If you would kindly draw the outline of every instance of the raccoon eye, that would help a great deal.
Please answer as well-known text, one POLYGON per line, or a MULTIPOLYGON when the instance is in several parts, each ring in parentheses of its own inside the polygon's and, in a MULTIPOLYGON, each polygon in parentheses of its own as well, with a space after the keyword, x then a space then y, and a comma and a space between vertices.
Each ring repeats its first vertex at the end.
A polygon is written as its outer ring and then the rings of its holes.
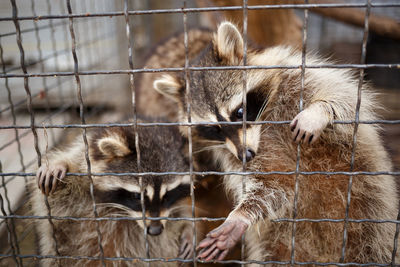
POLYGON ((241 106, 236 112, 236 118, 241 119, 243 118, 243 109, 241 106))

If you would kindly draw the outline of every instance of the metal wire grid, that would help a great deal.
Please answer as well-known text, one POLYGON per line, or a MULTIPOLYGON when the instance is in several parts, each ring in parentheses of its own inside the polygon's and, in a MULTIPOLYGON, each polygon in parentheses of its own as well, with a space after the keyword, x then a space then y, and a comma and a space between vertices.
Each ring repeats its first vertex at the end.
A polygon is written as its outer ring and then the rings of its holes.
MULTIPOLYGON (((189 77, 190 77, 188 68, 189 66, 189 60, 188 37, 187 13, 185 12, 183 13, 184 33, 184 38, 185 60, 185 68, 184 75, 186 91, 187 113, 187 120, 190 124, 191 120, 191 106, 192 98, 190 88, 190 84, 189 77)), ((194 188, 193 165, 193 161, 192 136, 191 127, 188 127, 187 129, 188 139, 189 165, 190 186, 191 208, 192 208, 191 212, 192 218, 195 218, 195 201, 194 188)), ((192 244, 194 248, 196 247, 197 241, 196 232, 195 221, 192 222, 193 233, 193 237, 192 244)), ((194 251, 192 258, 194 267, 198 266, 197 265, 196 256, 196 249, 194 251)), ((187 1, 185 0, 183 2, 183 8, 186 8, 187 1)))
MULTIPOLYGON (((242 93, 243 111, 242 128, 243 136, 242 140, 243 144, 247 144, 246 139, 247 137, 246 132, 247 124, 246 126, 247 116, 247 93, 248 89, 247 78, 247 71, 243 69, 242 74, 243 78, 242 93)), ((244 39, 243 48, 243 66, 247 66, 247 56, 248 40, 247 36, 248 24, 248 9, 247 11, 248 4, 248 0, 243 0, 243 41, 244 39)), ((246 152, 247 148, 245 147, 242 152, 242 171, 245 172, 247 167, 246 152)), ((245 234, 243 234, 241 238, 241 260, 244 261, 245 253, 245 234)), ((242 192, 243 196, 246 192, 246 176, 243 175, 241 176, 242 192)), ((242 267, 245 265, 241 264, 242 267)))
MULTIPOLYGON (((301 76, 301 84, 299 104, 299 112, 303 111, 303 95, 305 84, 305 75, 306 53, 307 48, 306 46, 307 38, 308 16, 308 11, 306 8, 304 11, 304 17, 302 39, 302 53, 301 76)), ((299 192, 299 177, 301 154, 301 148, 300 143, 297 145, 296 166, 295 185, 294 189, 295 195, 294 194, 293 213, 293 219, 297 219, 298 190, 299 192)), ((295 221, 292 224, 291 248, 291 257, 290 262, 292 267, 295 260, 295 247, 296 241, 295 237, 297 225, 295 221)), ((309 0, 305 0, 306 4, 309 0)))
MULTIPOLYGON (((70 0, 66 0, 68 14, 37 16, 33 11, 33 16, 17 17, 18 10, 14 0, 10 0, 13 6, 13 17, 0 18, 0 21, 12 20, 16 28, 17 43, 20 49, 22 74, 8 73, 14 70, 6 70, 3 63, 3 73, 0 78, 5 79, 7 89, 10 94, 7 84, 9 78, 24 78, 28 108, 31 115, 31 122, 30 126, 22 125, 16 125, 15 118, 14 105, 10 99, 10 106, 5 109, 11 111, 14 121, 13 125, 0 126, 0 129, 15 129, 16 137, 14 141, 18 143, 22 172, 4 173, 0 170, 2 177, 2 188, 7 189, 5 177, 9 176, 28 177, 36 174, 26 172, 19 140, 18 129, 26 129, 30 128, 35 137, 35 147, 37 154, 39 167, 41 160, 41 153, 38 147, 36 129, 41 128, 81 128, 86 150, 85 155, 88 167, 88 173, 70 173, 66 175, 88 176, 92 180, 92 176, 117 175, 135 175, 141 177, 147 175, 190 175, 193 184, 193 175, 228 175, 235 174, 245 176, 255 174, 271 175, 278 174, 291 175, 296 174, 296 179, 293 218, 281 218, 274 221, 287 221, 293 223, 292 246, 291 260, 287 262, 277 261, 250 261, 238 260, 216 261, 222 263, 230 263, 247 264, 251 263, 266 264, 279 264, 302 265, 313 264, 321 266, 329 265, 346 266, 350 265, 359 266, 396 266, 395 258, 400 227, 400 210, 397 220, 352 219, 348 217, 348 210, 350 203, 352 179, 353 175, 376 175, 387 174, 399 176, 400 172, 354 172, 353 167, 357 128, 360 123, 400 124, 400 120, 393 120, 359 121, 359 112, 361 88, 364 68, 398 68, 400 64, 365 64, 366 43, 368 31, 368 18, 372 7, 400 7, 400 3, 394 3, 376 4, 369 0, 364 4, 308 4, 306 0, 304 5, 274 5, 248 6, 247 1, 243 0, 243 6, 200 8, 186 8, 185 1, 182 9, 175 9, 132 11, 128 10, 127 0, 124 1, 124 11, 86 14, 77 14, 72 12, 70 0), (239 69, 244 72, 244 91, 246 84, 246 70, 253 69, 278 69, 276 68, 289 69, 301 68, 302 74, 302 88, 304 88, 304 77, 306 68, 342 68, 359 69, 360 73, 356 117, 354 121, 335 121, 335 123, 355 124, 352 154, 352 162, 349 172, 323 172, 319 171, 305 172, 299 170, 300 148, 298 148, 296 170, 291 172, 246 172, 246 162, 243 161, 243 172, 194 172, 191 158, 189 172, 107 173, 91 173, 86 134, 86 128, 102 127, 131 126, 138 127, 180 125, 188 126, 189 140, 189 152, 191 152, 191 127, 200 123, 192 123, 190 117, 190 96, 188 88, 188 71, 239 69), (189 67, 187 53, 187 13, 228 10, 243 10, 244 38, 247 32, 247 10, 265 9, 290 8, 304 9, 305 20, 303 34, 302 64, 298 66, 246 66, 212 67, 189 67), (130 42, 130 32, 129 16, 145 14, 160 14, 163 13, 182 13, 184 26, 185 40, 185 68, 141 69, 134 69, 132 62, 132 43, 129 42, 129 70, 101 71, 79 71, 74 32, 74 18, 110 16, 125 16, 127 37, 130 42), (366 8, 363 44, 362 49, 361 64, 323 65, 312 66, 306 64, 305 60, 308 10, 314 8, 329 8, 338 7, 366 8), (133 85, 133 74, 143 72, 161 72, 164 71, 180 71, 185 73, 188 102, 188 123, 138 123, 136 119, 135 100, 135 89, 133 85), (72 52, 74 60, 74 72, 61 72, 57 70, 53 72, 27 73, 21 38, 21 33, 31 31, 37 32, 42 29, 36 26, 32 29, 21 31, 19 27, 19 20, 48 20, 69 18, 69 31, 72 41, 72 52), (134 123, 116 124, 85 124, 84 104, 82 98, 80 76, 85 75, 97 75, 99 74, 128 74, 130 78, 134 123), (57 76, 58 87, 61 83, 59 77, 68 76, 75 77, 80 110, 81 124, 69 124, 55 125, 51 123, 43 126, 35 124, 35 117, 31 107, 32 97, 28 81, 28 77, 48 77, 57 76), (297 218, 296 212, 298 188, 298 175, 314 175, 315 174, 338 175, 349 175, 349 181, 346 211, 345 219, 317 219, 297 218), (347 233, 347 222, 395 223, 396 227, 394 241, 392 262, 387 264, 371 263, 360 264, 356 263, 343 263, 347 233), (294 255, 296 222, 302 221, 344 223, 342 257, 340 262, 297 262, 294 255)), ((155 261, 172 262, 170 261, 187 262, 192 260, 155 258, 126 257, 104 257, 101 245, 101 234, 98 228, 99 249, 101 253, 100 257, 48 255, 20 255, 14 222, 15 219, 47 219, 50 223, 54 220, 68 220, 77 221, 92 220, 98 222, 104 220, 157 220, 162 219, 174 221, 179 220, 193 221, 193 230, 195 234, 194 222, 202 220, 215 221, 223 220, 226 218, 195 218, 193 185, 191 191, 192 205, 192 218, 145 217, 143 209, 143 216, 138 218, 128 217, 98 217, 94 197, 93 184, 91 180, 91 194, 95 218, 84 218, 51 216, 51 210, 47 203, 49 212, 48 216, 27 216, 15 215, 9 210, 8 215, 4 208, 4 199, 0 196, 3 223, 5 223, 10 234, 10 244, 11 254, 0 254, 2 258, 12 257, 17 265, 22 265, 22 259, 28 258, 43 259, 47 258, 62 259, 79 259, 100 260, 104 266, 106 260, 113 261, 127 261, 140 260, 149 263, 155 261)), ((239 122, 245 129, 247 124, 287 124, 289 121, 279 121, 247 122, 245 113, 243 122, 239 122)), ((247 58, 247 38, 245 38, 244 58, 247 58)), ((226 123, 201 123, 202 125, 224 124, 226 123)), ((40 51, 40 38, 37 34, 38 48, 40 51)), ((195 255, 192 259, 195 265, 197 261, 195 255)), ((138 136, 135 137, 137 145, 139 141, 138 136)), ((1 36, 8 36, 14 33, 8 33, 1 36)), ((5 199, 9 202, 6 190, 5 199)), ((302 108, 302 96, 299 103, 302 108)), ((139 155, 137 164, 141 164, 139 155)), ((56 24, 49 24, 50 29, 56 24)), ((140 200, 143 202, 143 193, 140 200)), ((45 60, 41 57, 39 61, 45 60)), ((50 0, 48 4, 50 10, 50 0)))

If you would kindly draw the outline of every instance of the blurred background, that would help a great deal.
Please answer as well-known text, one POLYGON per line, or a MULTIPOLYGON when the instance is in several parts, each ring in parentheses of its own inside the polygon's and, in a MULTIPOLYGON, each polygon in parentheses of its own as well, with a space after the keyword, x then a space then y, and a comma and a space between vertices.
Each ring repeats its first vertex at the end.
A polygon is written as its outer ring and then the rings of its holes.
MULTIPOLYGON (((66 1, 52 0, 16 0, 20 33, 15 29, 11 1, 0 1, 0 60, 3 75, 0 79, 0 150, 1 173, 16 173, 33 172, 37 166, 37 153, 34 146, 34 136, 30 128, 31 118, 28 107, 27 87, 32 95, 32 111, 36 125, 80 123, 76 81, 73 75, 74 63, 71 51, 72 43, 66 1), (24 73, 21 63, 21 52, 16 38, 21 34, 21 43, 24 53, 24 64, 28 74, 50 74, 44 77, 4 77, 4 75, 19 75, 24 73), (28 127, 16 129, 15 125, 28 127)), ((124 1, 96 0, 71 0, 72 13, 78 15, 73 20, 79 71, 86 73, 80 77, 86 119, 87 123, 110 123, 119 121, 133 112, 129 75, 121 73, 129 68, 128 42, 124 15, 124 1)), ((400 7, 372 7, 366 58, 366 64, 397 64, 397 68, 371 68, 366 70, 364 79, 373 85, 384 107, 380 112, 383 119, 400 120, 400 15, 400 7)), ((329 57, 338 64, 360 64, 363 35, 365 8, 315 8, 310 10, 307 31, 307 50, 329 57)), ((129 16, 131 32, 129 37, 133 45, 133 68, 141 68, 152 47, 165 38, 176 32, 183 31, 183 17, 179 9, 183 7, 183 0, 127 0, 128 10, 141 13, 129 16), (146 10, 159 10, 153 14, 146 14, 146 10)), ((290 45, 301 48, 304 9, 261 9, 248 12, 248 38, 255 46, 290 45)), ((33 176, 2 176, 0 192, 5 200, 4 206, 7 213, 24 214, 27 200, 26 182, 33 176)), ((187 13, 189 27, 206 27, 215 29, 219 22, 225 19, 241 24, 243 11, 219 11, 187 13)), ((40 152, 44 154, 51 147, 69 142, 81 130, 73 129, 37 129, 40 152)), ((384 143, 391 155, 396 171, 400 170, 400 124, 382 124, 384 143)), ((17 237, 21 254, 36 254, 34 233, 32 223, 16 220, 17 237)), ((189 0, 185 2, 188 8, 226 6, 242 6, 242 0, 189 0)), ((0 254, 10 254, 10 248, 5 223, 0 221, 0 254)), ((304 4, 302 0, 249 0, 248 5, 304 4)), ((396 4, 396 0, 372 0, 373 4, 396 4)), ((346 4, 365 4, 366 0, 346 0, 346 4)), ((26 265, 35 265, 34 259, 25 259, 26 265)), ((9 261, 0 259, 0 265, 7 266, 9 261)), ((345 3, 331 0, 317 3, 345 3)), ((227 210, 222 208, 221 215, 227 210)))

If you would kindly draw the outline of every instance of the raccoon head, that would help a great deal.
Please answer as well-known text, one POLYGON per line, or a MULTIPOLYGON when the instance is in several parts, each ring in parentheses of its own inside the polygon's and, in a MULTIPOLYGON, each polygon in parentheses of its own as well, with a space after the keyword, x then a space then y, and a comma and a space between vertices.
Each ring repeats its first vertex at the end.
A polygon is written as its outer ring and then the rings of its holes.
MULTIPOLYGON (((114 128, 100 132, 98 136, 93 138, 91 145, 92 168, 93 172, 121 173, 134 172, 169 172, 186 171, 190 168, 180 150, 182 145, 179 139, 171 138, 172 130, 164 128, 157 130, 144 128, 139 131, 140 155, 140 167, 138 167, 134 133, 133 129, 119 128, 114 128)), ((122 175, 124 176, 112 175, 108 176, 94 176, 93 180, 96 188, 95 197, 100 207, 109 208, 109 214, 117 213, 126 212, 128 216, 137 217, 142 217, 144 208, 146 217, 167 217, 181 211, 183 200, 190 195, 190 177, 182 175, 150 175, 142 176, 142 187, 138 176, 122 175), (144 206, 142 208, 141 193, 143 187, 144 206)), ((147 232, 151 235, 158 235, 162 233, 167 220, 137 220, 138 226, 147 227, 147 232)), ((178 129, 175 130, 179 134, 178 129)))
MULTIPOLYGON (((189 86, 191 94, 191 117, 193 122, 239 122, 243 120, 243 101, 244 73, 240 70, 203 70, 190 72, 189 86)), ((247 124, 246 131, 246 142, 244 143, 242 124, 236 125, 224 125, 198 126, 194 128, 193 135, 201 139, 210 141, 215 144, 219 142, 222 146, 230 151, 240 162, 245 154, 247 162, 254 158, 258 150, 261 130, 261 126, 247 124)), ((228 22, 224 22, 218 28, 217 32, 214 36, 213 41, 191 65, 196 66, 235 66, 243 64, 243 39, 237 27, 228 22)), ((186 85, 183 76, 165 75, 154 82, 155 89, 178 103, 180 120, 187 121, 186 85)), ((267 98, 262 87, 255 84, 248 74, 246 92, 247 103, 246 108, 247 112, 246 121, 255 121, 259 119, 260 111, 265 107, 267 98)))

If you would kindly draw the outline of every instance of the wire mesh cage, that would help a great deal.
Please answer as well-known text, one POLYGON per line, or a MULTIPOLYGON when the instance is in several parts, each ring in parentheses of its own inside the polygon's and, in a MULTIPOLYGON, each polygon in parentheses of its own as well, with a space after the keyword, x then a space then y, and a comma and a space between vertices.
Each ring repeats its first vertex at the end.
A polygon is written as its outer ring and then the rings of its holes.
MULTIPOLYGON (((398 266, 398 243, 400 228, 400 210, 389 218, 351 218, 349 215, 353 178, 362 175, 377 177, 390 174, 398 181, 400 157, 398 106, 399 100, 399 32, 400 3, 393 1, 272 1, 233 1, 143 1, 71 0, 59 1, 41 0, 21 1, 11 0, 0 2, 0 58, 2 65, 0 110, 1 130, 0 159, 1 184, 0 197, 1 218, 0 227, 1 241, 0 262, 2 266, 47 264, 53 259, 56 264, 131 265, 158 266, 162 264, 203 266, 209 264, 219 264, 230 266, 257 264, 268 266, 282 265, 349 266, 398 266), (198 126, 234 125, 243 129, 253 125, 281 125, 287 128, 291 121, 246 121, 246 89, 249 70, 300 70, 302 92, 305 86, 305 77, 310 69, 350 69, 357 75, 358 92, 354 121, 335 120, 334 124, 353 125, 352 144, 349 148, 352 156, 347 171, 301 170, 301 146, 297 146, 296 167, 292 171, 275 170, 266 172, 250 170, 243 153, 242 170, 199 170, 194 156, 192 130, 198 126), (274 219, 271 223, 290 223, 291 231, 289 256, 278 259, 260 260, 245 257, 245 236, 228 260, 215 260, 211 263, 199 258, 195 248, 207 232, 224 221, 232 207, 232 202, 219 200, 221 189, 200 188, 204 177, 220 178, 233 175, 240 176, 243 190, 246 191, 246 177, 253 175, 287 175, 295 178, 291 217, 274 219), (66 177, 84 177, 89 190, 86 195, 92 213, 88 216, 52 216, 52 203, 47 196, 43 196, 44 215, 33 214, 31 185, 36 183, 36 170, 46 163, 53 147, 71 147, 75 139, 80 141, 83 149, 79 158, 86 171, 68 171, 66 177), (189 87, 192 72, 238 70, 243 72, 243 119, 239 121, 193 122, 191 106, 192 96, 189 87), (108 235, 104 222, 146 223, 160 220, 173 224, 183 221, 190 226, 193 255, 185 259, 176 255, 150 255, 153 244, 147 227, 138 227, 141 239, 126 242, 141 242, 144 253, 139 255, 110 254, 110 248, 104 241, 108 235), (191 28, 215 27, 228 12, 236 12, 232 20, 241 25, 244 43, 242 63, 231 66, 192 66, 189 59, 189 32, 191 28), (179 72, 185 84, 187 121, 170 122, 159 119, 152 121, 143 120, 140 113, 148 107, 137 88, 139 79, 145 80, 144 74, 159 74, 179 72), (300 177, 314 175, 332 176, 342 175, 348 178, 345 212, 341 218, 303 218, 297 214, 300 177), (184 148, 187 159, 186 170, 164 169, 156 171, 144 168, 146 157, 139 144, 151 137, 151 133, 142 133, 141 128, 186 127, 187 139, 184 148), (389 262, 345 262, 349 225, 358 223, 393 224, 391 258, 389 262), (337 261, 321 262, 297 260, 295 245, 303 241, 296 238, 296 226, 305 222, 321 224, 329 222, 342 227, 341 254, 337 261), (134 171, 100 168, 92 162, 94 154, 91 131, 98 129, 109 131, 131 127, 135 133, 131 135, 137 167, 134 171), (149 212, 145 191, 148 179, 168 176, 186 177, 189 187, 186 200, 190 207, 184 216, 171 217, 149 212), (137 200, 140 205, 137 216, 104 216, 99 198, 101 191, 93 185, 97 177, 120 177, 131 176, 138 178, 140 190, 137 200), (364 124, 379 125, 383 130, 383 141, 394 162, 394 171, 359 171, 354 169, 358 127, 364 124), (290 10, 298 20, 298 35, 287 32, 283 39, 265 44, 252 33, 261 26, 250 19, 259 11, 276 12, 290 10), (246 61, 252 38, 261 46, 296 44, 301 54, 301 65, 252 65, 246 61), (56 235, 58 223, 64 221, 94 228, 92 238, 96 252, 89 255, 70 255, 59 251, 59 247, 65 240, 56 235), (152 68, 143 67, 152 47, 175 32, 182 33, 184 65, 180 66, 152 68), (380 115, 384 119, 360 120, 361 89, 364 83, 364 75, 380 90, 380 99, 387 108, 380 115), (43 253, 39 247, 42 232, 35 227, 36 221, 47 221, 52 239, 48 242, 54 253, 43 253), (312 50, 328 54, 337 61, 333 64, 313 64, 307 62, 306 52, 312 50), (213 200, 221 205, 226 212, 211 212, 218 206, 213 200), (381 23, 393 27, 385 31, 381 23), (328 10, 338 10, 335 16, 328 10), (202 213, 200 209, 207 209, 209 213, 202 213), (354 26, 344 25, 343 21, 354 26)), ((300 93, 299 106, 303 110, 303 95, 300 93)), ((146 88, 153 87, 153 81, 147 80, 146 88)), ((81 233, 72 233, 74 239, 80 238, 81 233)), ((158 244, 163 250, 166 244, 158 244)))

